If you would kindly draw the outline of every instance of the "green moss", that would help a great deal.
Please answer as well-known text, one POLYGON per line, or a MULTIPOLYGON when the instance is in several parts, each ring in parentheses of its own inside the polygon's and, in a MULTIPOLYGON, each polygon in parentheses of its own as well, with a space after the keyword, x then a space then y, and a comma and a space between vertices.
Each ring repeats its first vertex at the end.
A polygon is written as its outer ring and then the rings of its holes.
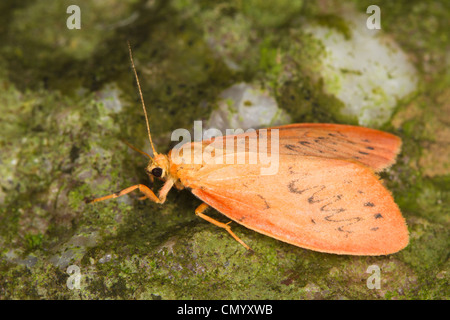
POLYGON ((329 27, 334 29, 343 34, 345 39, 347 40, 351 38, 351 31, 348 25, 348 24, 343 18, 338 16, 334 14, 324 14, 322 15, 318 15, 315 17, 315 21, 320 25, 329 27))
POLYGON ((29 250, 33 250, 41 247, 43 238, 43 235, 41 234, 35 234, 37 235, 31 234, 26 234, 25 236, 25 240, 27 244, 27 249, 29 250))
POLYGON ((278 1, 276 7, 270 2, 262 0, 250 0, 248 1, 236 1, 238 4, 237 9, 242 11, 256 26, 264 28, 265 27, 278 27, 282 26, 290 21, 290 19, 294 19, 300 12, 303 6, 303 0, 284 0, 278 1))

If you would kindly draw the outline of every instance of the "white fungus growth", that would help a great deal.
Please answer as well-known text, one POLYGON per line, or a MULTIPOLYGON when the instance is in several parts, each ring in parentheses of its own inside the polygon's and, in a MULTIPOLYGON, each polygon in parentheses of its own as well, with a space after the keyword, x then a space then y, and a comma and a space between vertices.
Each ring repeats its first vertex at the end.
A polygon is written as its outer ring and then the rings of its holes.
POLYGON ((345 18, 352 36, 347 40, 343 33, 336 29, 317 25, 310 25, 305 30, 321 41, 325 48, 325 55, 322 61, 322 68, 319 72, 324 81, 324 88, 327 93, 332 94, 342 101, 346 105, 341 112, 357 117, 360 125, 373 126, 379 126, 389 119, 398 101, 415 91, 418 81, 416 71, 406 55, 393 40, 382 34, 382 30, 369 30, 366 25, 367 16, 353 13, 345 18))
POLYGON ((289 115, 283 110, 279 108, 275 99, 270 96, 268 92, 249 84, 244 83, 240 83, 232 86, 221 93, 218 103, 218 109, 213 111, 206 127, 219 129, 224 135, 227 129, 235 129, 239 128, 245 130, 251 128, 255 129, 289 123, 290 119, 289 115))

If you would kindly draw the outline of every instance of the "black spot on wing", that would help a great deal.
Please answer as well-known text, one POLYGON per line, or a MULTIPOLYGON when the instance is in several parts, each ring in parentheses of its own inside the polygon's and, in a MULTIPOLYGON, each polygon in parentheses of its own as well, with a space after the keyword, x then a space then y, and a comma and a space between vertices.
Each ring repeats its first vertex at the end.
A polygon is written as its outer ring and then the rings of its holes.
MULTIPOLYGON (((313 195, 308 198, 308 203, 312 204, 320 202, 326 199, 319 197, 321 196, 317 196, 317 194, 324 190, 326 187, 327 186, 323 185, 319 187, 321 188, 320 189, 314 192, 313 195)), ((316 188, 320 186, 317 186, 313 188, 316 188)))
POLYGON ((374 203, 371 202, 368 202, 364 203, 364 206, 367 207, 374 207, 375 206, 374 203))
POLYGON ((334 132, 336 133, 328 133, 329 136, 333 137, 337 137, 341 136, 342 137, 347 137, 339 131, 334 132))
POLYGON ((348 223, 344 224, 337 228, 338 231, 347 233, 348 234, 353 232, 354 231, 346 230, 344 228, 354 224, 357 223, 363 219, 359 217, 355 217, 353 218, 344 219, 338 220, 332 220, 330 221, 337 222, 346 222, 348 223))
POLYGON ((311 143, 308 141, 298 141, 298 143, 304 146, 309 146, 311 143))
MULTIPOLYGON (((294 179, 289 182, 288 186, 289 192, 301 195, 303 194, 308 195, 307 201, 311 205, 322 202, 323 204, 319 209, 322 214, 318 218, 335 224, 337 230, 343 233, 347 237, 352 231, 348 227, 363 220, 363 217, 352 217, 350 218, 340 217, 340 213, 346 211, 345 205, 340 205, 341 201, 343 198, 343 194, 329 195, 323 193, 322 191, 326 189, 326 185, 318 185, 302 189, 301 187, 297 186, 299 179, 294 179)), ((316 220, 311 218, 311 223, 316 224, 316 220)), ((351 181, 347 182, 351 184, 351 181)))
POLYGON ((298 182, 298 179, 294 180, 292 180, 288 185, 289 192, 297 194, 300 194, 304 192, 300 190, 295 186, 296 182, 298 182))
MULTIPOLYGON (((306 191, 316 188, 320 186, 316 186, 304 189, 301 189, 296 186, 296 184, 299 180, 297 179, 293 179, 295 180, 290 181, 288 185, 289 192, 297 194, 302 194, 306 191)), ((325 187, 324 185, 323 187, 325 187)))
POLYGON ((256 195, 263 200, 266 207, 263 209, 269 209, 270 207, 266 200, 262 195, 258 194, 256 195))
POLYGON ((287 144, 283 146, 286 146, 284 147, 292 151, 297 151, 297 146, 291 144, 287 144))

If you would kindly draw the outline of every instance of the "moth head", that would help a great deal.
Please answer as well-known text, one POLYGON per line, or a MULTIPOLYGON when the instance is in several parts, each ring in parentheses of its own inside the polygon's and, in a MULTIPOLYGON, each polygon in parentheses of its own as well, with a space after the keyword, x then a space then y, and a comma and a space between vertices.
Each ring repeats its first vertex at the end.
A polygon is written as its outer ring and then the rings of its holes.
POLYGON ((156 154, 150 161, 146 168, 145 169, 148 175, 152 177, 160 178, 165 180, 167 178, 169 171, 169 162, 167 156, 162 154, 156 154))

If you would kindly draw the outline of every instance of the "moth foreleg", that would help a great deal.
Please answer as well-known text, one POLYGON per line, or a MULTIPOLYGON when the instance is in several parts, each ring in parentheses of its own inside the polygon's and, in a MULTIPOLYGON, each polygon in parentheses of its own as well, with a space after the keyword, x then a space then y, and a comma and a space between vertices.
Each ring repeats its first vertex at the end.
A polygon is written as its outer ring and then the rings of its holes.
POLYGON ((162 203, 165 201, 166 195, 168 191, 166 193, 163 198, 162 196, 161 198, 161 193, 159 198, 157 197, 151 189, 146 186, 142 184, 136 184, 138 185, 131 186, 118 192, 89 201, 88 203, 93 203, 102 201, 119 197, 129 193, 137 189, 144 194, 144 196, 140 198, 148 198, 152 201, 158 203, 162 203))

